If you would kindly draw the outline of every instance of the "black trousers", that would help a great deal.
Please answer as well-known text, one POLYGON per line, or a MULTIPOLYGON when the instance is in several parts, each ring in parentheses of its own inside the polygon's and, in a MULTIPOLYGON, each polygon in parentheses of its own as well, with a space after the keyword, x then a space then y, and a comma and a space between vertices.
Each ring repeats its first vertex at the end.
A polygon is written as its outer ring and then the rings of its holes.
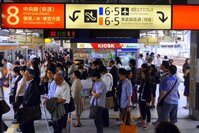
POLYGON ((63 116, 60 120, 56 121, 55 120, 53 126, 54 130, 54 133, 62 133, 62 131, 65 127, 66 128, 68 116, 68 114, 66 114, 64 118, 63 116))
POLYGON ((21 116, 20 118, 19 108, 23 101, 23 96, 19 96, 16 101, 15 101, 13 105, 14 113, 14 118, 18 121, 20 122, 21 116))
POLYGON ((147 123, 151 122, 151 118, 150 107, 146 106, 146 102, 144 101, 139 100, 139 105, 142 119, 145 120, 146 120, 146 116, 147 118, 147 123))
POLYGON ((104 128, 103 121, 103 108, 99 108, 98 112, 97 110, 97 115, 95 119, 94 118, 94 122, 96 127, 96 133, 103 133, 103 126, 104 128))
POLYGON ((30 121, 32 122, 26 122, 22 123, 22 128, 21 126, 22 133, 35 133, 34 125, 34 121, 30 121))
POLYGON ((2 118, 2 114, 0 112, 0 133, 2 133, 8 129, 7 125, 5 123, 2 118))

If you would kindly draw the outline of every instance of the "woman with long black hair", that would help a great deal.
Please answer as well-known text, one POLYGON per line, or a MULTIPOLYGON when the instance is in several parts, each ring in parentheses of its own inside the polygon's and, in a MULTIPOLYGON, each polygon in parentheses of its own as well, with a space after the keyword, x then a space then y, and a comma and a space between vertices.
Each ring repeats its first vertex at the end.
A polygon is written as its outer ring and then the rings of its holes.
POLYGON ((151 119, 150 107, 151 97, 151 84, 152 84, 150 79, 150 75, 148 70, 143 70, 141 74, 142 78, 142 80, 140 88, 139 103, 140 111, 142 120, 140 124, 143 124, 143 128, 146 129, 148 129, 149 128, 148 123, 150 123, 151 119))

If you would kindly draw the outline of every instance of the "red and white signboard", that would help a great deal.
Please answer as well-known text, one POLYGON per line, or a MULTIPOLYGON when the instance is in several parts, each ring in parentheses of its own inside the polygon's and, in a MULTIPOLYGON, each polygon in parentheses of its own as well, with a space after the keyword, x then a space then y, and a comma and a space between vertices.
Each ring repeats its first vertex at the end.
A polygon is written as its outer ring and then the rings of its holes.
POLYGON ((123 49, 127 48, 125 49, 130 48, 141 48, 143 44, 137 43, 77 43, 77 48, 84 48, 99 49, 123 49))
POLYGON ((92 48, 97 49, 118 49, 123 47, 119 44, 121 43, 91 43, 92 48))

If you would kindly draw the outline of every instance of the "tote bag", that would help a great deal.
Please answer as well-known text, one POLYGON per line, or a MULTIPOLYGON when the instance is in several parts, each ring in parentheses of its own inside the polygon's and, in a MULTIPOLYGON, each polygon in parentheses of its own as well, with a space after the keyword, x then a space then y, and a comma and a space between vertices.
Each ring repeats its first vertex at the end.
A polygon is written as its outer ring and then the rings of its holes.
POLYGON ((120 133, 137 133, 137 131, 135 125, 127 125, 125 124, 127 119, 127 115, 126 114, 124 122, 121 126, 120 124, 120 133))

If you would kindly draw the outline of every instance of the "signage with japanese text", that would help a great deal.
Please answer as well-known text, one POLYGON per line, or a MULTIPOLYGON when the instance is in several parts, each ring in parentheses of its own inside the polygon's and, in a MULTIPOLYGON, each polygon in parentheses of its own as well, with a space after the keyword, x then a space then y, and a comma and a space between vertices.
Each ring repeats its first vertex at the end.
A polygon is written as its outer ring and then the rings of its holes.
POLYGON ((41 29, 50 28, 64 28, 64 4, 2 4, 2 28, 33 28, 31 29, 38 28, 43 28, 41 29))
POLYGON ((66 28, 81 29, 171 29, 171 6, 167 5, 110 5, 104 4, 100 5, 92 4, 88 5, 82 4, 67 4, 66 7, 66 28))
MULTIPOLYGON (((160 29, 165 30, 163 29, 188 30, 195 30, 199 29, 199 17, 197 13, 199 12, 199 5, 148 5, 108 4, 55 4, 17 3, 4 3, 1 5, 0 3, 0 10, 2 17, 1 16, 2 21, 1 26, 2 28, 21 29, 91 29, 95 30, 102 29, 102 30, 107 29, 111 30, 116 29, 126 30, 141 29, 152 29, 150 30, 160 29)), ((105 34, 94 34, 90 37, 94 38, 97 37, 103 37, 112 36, 116 37, 125 36, 127 35, 125 34, 115 32, 113 35, 111 32, 111 36, 108 32, 105 34)), ((59 32, 59 36, 65 35, 65 32, 59 32)), ((138 35, 136 31, 134 35, 138 35)))

